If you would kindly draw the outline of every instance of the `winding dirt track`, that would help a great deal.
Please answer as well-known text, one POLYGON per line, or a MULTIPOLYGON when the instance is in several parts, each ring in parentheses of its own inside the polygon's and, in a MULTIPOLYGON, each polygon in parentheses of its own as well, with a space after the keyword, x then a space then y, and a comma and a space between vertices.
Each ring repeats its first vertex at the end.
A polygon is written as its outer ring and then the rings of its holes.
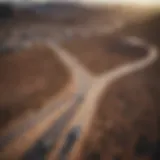
MULTIPOLYGON (((37 119, 31 119, 29 123, 24 124, 22 128, 20 128, 8 134, 9 142, 11 135, 15 135, 11 138, 19 138, 19 135, 21 135, 19 142, 15 141, 15 144, 10 146, 13 149, 8 149, 4 157, 1 158, 5 159, 9 155, 14 156, 15 152, 22 149, 18 149, 24 138, 31 134, 24 136, 24 127, 30 133, 35 133, 31 131, 33 127, 28 126, 28 124, 35 120, 37 125, 42 123, 46 117, 51 114, 52 119, 54 114, 54 116, 57 121, 54 122, 56 126, 62 125, 62 121, 66 123, 66 126, 69 118, 71 117, 67 118, 70 113, 76 108, 80 108, 77 114, 73 117, 74 113, 72 116, 72 123, 69 124, 69 128, 76 126, 81 126, 81 136, 80 141, 83 140, 83 137, 87 131, 90 125, 90 123, 95 113, 97 107, 97 103, 106 88, 116 81, 120 78, 138 71, 143 69, 150 65, 152 65, 158 57, 157 51, 155 47, 143 43, 135 37, 130 39, 131 44, 135 45, 144 45, 144 47, 148 47, 148 52, 145 57, 132 63, 124 65, 118 68, 104 74, 99 77, 93 77, 83 66, 76 58, 72 57, 70 53, 61 47, 55 42, 51 40, 47 40, 46 43, 49 47, 53 49, 64 63, 71 71, 74 78, 75 84, 75 89, 73 95, 69 99, 68 98, 66 104, 63 100, 63 96, 58 102, 55 106, 62 106, 62 111, 56 111, 53 115, 51 108, 53 107, 48 107, 45 111, 35 118, 37 119), (82 96, 84 98, 84 102, 76 103, 73 105, 74 102, 79 100, 82 96)), ((73 153, 77 153, 79 147, 78 142, 73 151, 73 153)), ((52 134, 52 138, 55 144, 56 142, 57 144, 56 135, 52 134)), ((0 136, 0 146, 4 144, 3 139, 5 138, 0 136)), ((58 132, 59 135, 62 134, 64 127, 62 127, 58 132)), ((52 121, 48 121, 49 127, 52 121)), ((25 150, 21 150, 23 151, 19 156, 20 157, 25 150)), ((52 128, 53 131, 57 128, 52 128)), ((8 142, 8 138, 6 138, 8 142)))
MULTIPOLYGON (((93 83, 91 88, 88 92, 84 102, 81 106, 81 108, 79 112, 75 116, 71 125, 71 129, 72 128, 75 126, 80 126, 81 128, 81 135, 80 142, 83 138, 83 137, 89 128, 90 124, 91 121, 95 113, 97 106, 97 104, 101 96, 106 88, 119 79, 129 74, 131 74, 138 71, 143 69, 151 65, 157 60, 158 56, 156 48, 145 43, 139 39, 135 37, 130 37, 129 39, 125 39, 127 40, 133 45, 138 45, 143 46, 148 48, 148 53, 146 53, 146 56, 141 59, 129 64, 123 65, 121 67, 114 69, 107 73, 102 75, 101 76, 96 78, 93 83)), ((78 144, 77 142, 77 147, 72 151, 78 154, 79 153, 75 151, 77 150, 78 152, 78 144)), ((62 51, 65 52, 65 50, 62 51)), ((75 159, 77 158, 72 158, 75 159)))
MULTIPOLYGON (((151 65, 157 60, 158 56, 157 51, 155 47, 143 44, 145 46, 143 47, 148 47, 148 52, 145 57, 141 59, 136 61, 129 64, 123 65, 120 67, 116 69, 114 69, 107 73, 102 75, 95 80, 92 86, 87 95, 86 99, 83 104, 84 107, 81 108, 85 108, 80 112, 79 111, 79 115, 76 115, 75 121, 75 125, 81 125, 83 128, 83 125, 87 125, 88 119, 90 119, 89 116, 91 116, 94 112, 97 105, 97 103, 107 86, 111 85, 111 83, 113 83, 119 79, 129 74, 131 74, 138 71, 143 69, 151 65), (87 116, 84 115, 88 114, 87 115, 87 116), (83 118, 83 122, 82 120, 83 118)), ((136 43, 142 45, 139 40, 139 43, 133 41, 135 45, 136 43)))
MULTIPOLYGON (((67 122, 68 122, 66 114, 70 114, 78 105, 72 105, 75 103, 79 102, 79 99, 84 96, 90 87, 92 79, 92 76, 88 73, 87 72, 83 66, 78 63, 74 58, 72 58, 70 54, 63 53, 56 44, 50 41, 47 41, 46 44, 57 53, 60 58, 66 67, 71 71, 73 78, 73 87, 71 88, 75 89, 69 93, 69 96, 65 94, 57 100, 54 99, 45 107, 46 108, 36 115, 33 115, 25 121, 26 120, 22 119, 23 122, 21 126, 20 124, 10 131, 10 130, 3 135, 0 136, 0 149, 1 151, 0 158, 5 159, 9 159, 10 157, 14 157, 15 152, 17 156, 13 159, 19 159, 29 146, 33 143, 34 139, 37 139, 43 132, 47 132, 47 128, 53 127, 53 122, 57 126, 58 126, 62 124, 60 120, 58 119, 63 119, 67 122), (39 133, 40 134, 35 134, 34 131, 37 127, 37 133, 39 133), (20 144, 25 144, 20 149, 19 148, 20 144), (30 136, 32 132, 33 136, 30 138, 28 137, 30 136), (62 118, 60 116, 64 115, 62 118), (69 111, 71 112, 66 112, 69 111)), ((59 136, 64 128, 64 127, 62 127, 58 132, 59 136)), ((57 140, 53 140, 55 144, 57 140)), ((56 135, 54 139, 57 137, 56 135)))

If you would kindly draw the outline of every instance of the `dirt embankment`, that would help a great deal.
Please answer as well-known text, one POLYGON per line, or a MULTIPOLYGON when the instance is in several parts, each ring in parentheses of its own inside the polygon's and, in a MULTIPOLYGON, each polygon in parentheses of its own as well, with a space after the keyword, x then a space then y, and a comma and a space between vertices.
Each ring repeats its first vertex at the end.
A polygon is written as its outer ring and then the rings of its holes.
MULTIPOLYGON (((97 112, 91 126, 90 130, 88 134, 85 138, 82 144, 79 156, 76 160, 114 160, 112 159, 121 160, 156 160, 160 159, 159 151, 160 149, 159 145, 160 139, 159 135, 160 131, 160 83, 160 59, 158 59, 155 64, 149 67, 144 70, 122 78, 108 88, 107 88, 99 102, 97 112)), ((155 18, 151 19, 150 22, 148 21, 143 24, 145 28, 149 28, 147 33, 143 28, 134 31, 136 32, 134 33, 143 32, 146 39, 156 45, 160 48, 159 36, 156 36, 155 32, 157 27, 160 20, 160 15, 159 19, 155 18)))
POLYGON ((25 49, 16 53, 11 53, 0 55, 0 114, 0 130, 4 126, 10 121, 16 117, 23 114, 28 111, 37 111, 41 106, 42 108, 43 103, 49 99, 49 97, 56 95, 60 90, 65 87, 70 78, 69 72, 63 65, 59 59, 57 55, 53 54, 52 50, 42 45, 36 45, 28 49, 25 49))
POLYGON ((118 35, 106 35, 102 36, 93 36, 89 38, 78 38, 64 43, 64 47, 69 50, 72 54, 72 55, 76 57, 90 70, 95 74, 99 74, 119 66, 125 63, 128 63, 134 60, 138 59, 146 53, 146 49, 144 49, 140 47, 136 47, 126 43, 126 41, 124 41, 124 38, 118 35))

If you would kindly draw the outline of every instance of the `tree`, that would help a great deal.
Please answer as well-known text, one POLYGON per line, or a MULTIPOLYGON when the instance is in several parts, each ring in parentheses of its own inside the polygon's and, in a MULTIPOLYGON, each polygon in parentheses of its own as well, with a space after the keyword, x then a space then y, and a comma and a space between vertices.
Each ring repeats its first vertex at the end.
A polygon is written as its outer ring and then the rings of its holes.
POLYGON ((4 52, 6 49, 6 42, 7 42, 11 32, 12 28, 9 24, 9 20, 13 18, 14 14, 14 12, 12 6, 8 4, 4 3, 2 4, 0 4, 0 52, 4 52))
POLYGON ((14 13, 13 10, 12 6, 8 4, 0 4, 0 20, 3 20, 12 18, 14 13))

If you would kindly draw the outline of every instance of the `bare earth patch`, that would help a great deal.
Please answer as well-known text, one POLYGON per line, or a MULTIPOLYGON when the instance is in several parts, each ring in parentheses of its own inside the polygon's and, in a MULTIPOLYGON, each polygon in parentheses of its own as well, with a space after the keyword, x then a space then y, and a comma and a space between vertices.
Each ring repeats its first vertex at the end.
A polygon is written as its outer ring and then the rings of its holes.
POLYGON ((111 160, 115 159, 128 160, 134 159, 135 160, 149 160, 156 157, 156 145, 160 138, 158 134, 160 130, 160 119, 159 121, 160 113, 160 83, 159 85, 160 78, 159 74, 160 68, 160 59, 153 65, 144 70, 122 78, 108 88, 106 90, 99 101, 98 108, 91 126, 90 130, 88 134, 85 138, 82 144, 79 156, 76 160, 111 160))
POLYGON ((76 57, 90 70, 95 74, 99 74, 109 70, 110 69, 117 67, 125 63, 128 63, 139 58, 145 54, 147 50, 140 47, 136 47, 123 42, 123 40, 120 36, 116 35, 105 35, 103 36, 93 36, 89 38, 76 38, 70 41, 66 41, 63 45, 66 49, 70 51, 72 55, 76 57))
POLYGON ((25 49, 16 53, 12 53, 4 55, 0 55, 0 114, 0 128, 6 125, 13 119, 18 116, 23 114, 28 111, 36 111, 43 106, 44 102, 48 100, 52 96, 56 95, 62 88, 66 87, 68 80, 69 82, 70 76, 69 71, 65 68, 55 53, 54 55, 52 50, 42 45, 35 45, 29 49, 25 49))

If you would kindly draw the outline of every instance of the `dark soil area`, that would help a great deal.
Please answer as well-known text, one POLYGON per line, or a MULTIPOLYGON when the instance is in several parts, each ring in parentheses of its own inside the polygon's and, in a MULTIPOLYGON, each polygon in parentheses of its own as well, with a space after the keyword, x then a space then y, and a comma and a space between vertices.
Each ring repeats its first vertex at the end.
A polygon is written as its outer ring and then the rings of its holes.
POLYGON ((21 115, 28 111, 34 111, 32 112, 38 111, 39 108, 42 107, 43 103, 49 99, 49 97, 56 95, 60 90, 60 89, 65 87, 68 81, 70 76, 68 71, 63 65, 56 55, 54 55, 52 50, 42 45, 36 45, 31 48, 20 51, 18 53, 6 54, 0 55, 0 130, 9 123, 12 119, 16 118, 21 115))

